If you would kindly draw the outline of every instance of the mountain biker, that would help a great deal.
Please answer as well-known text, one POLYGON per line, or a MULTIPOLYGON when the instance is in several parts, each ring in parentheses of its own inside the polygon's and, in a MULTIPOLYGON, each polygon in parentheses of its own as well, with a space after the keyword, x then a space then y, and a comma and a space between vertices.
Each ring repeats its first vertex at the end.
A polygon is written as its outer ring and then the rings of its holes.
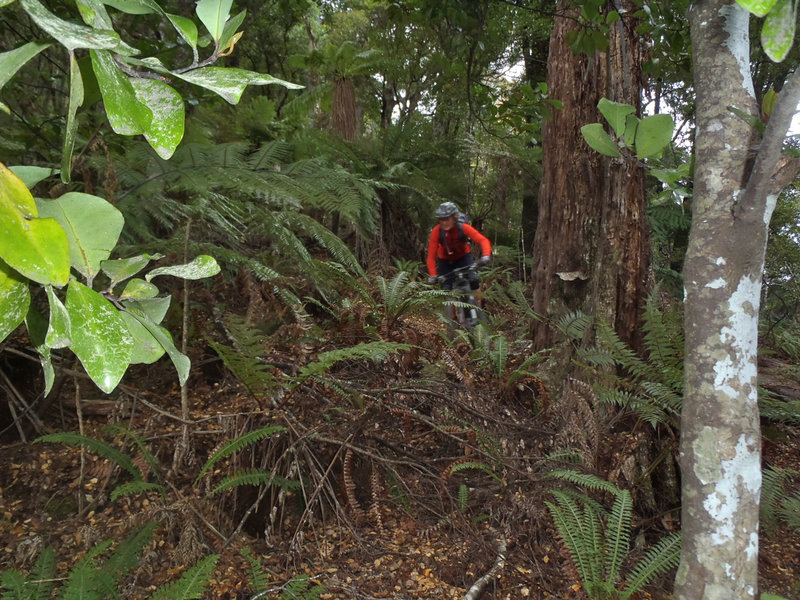
MULTIPOLYGON (((479 245, 481 250, 481 256, 480 260, 482 264, 488 263, 491 257, 491 244, 489 240, 470 224, 459 221, 460 212, 457 206, 451 202, 444 202, 437 208, 435 213, 438 223, 432 230, 429 239, 427 262, 429 274, 428 283, 432 284, 436 282, 438 276, 445 276, 457 269, 471 265, 475 262, 467 239, 479 245)), ((470 273, 470 285, 477 304, 481 305, 480 282, 477 272, 473 270, 470 273)), ((442 288, 446 290, 452 289, 454 282, 443 279, 442 288)))

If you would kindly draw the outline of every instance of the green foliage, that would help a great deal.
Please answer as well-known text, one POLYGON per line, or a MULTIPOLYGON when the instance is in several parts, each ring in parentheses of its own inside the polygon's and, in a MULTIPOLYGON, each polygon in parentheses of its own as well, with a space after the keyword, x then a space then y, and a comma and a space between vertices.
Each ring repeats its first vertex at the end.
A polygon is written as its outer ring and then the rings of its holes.
POLYGON ((580 130, 586 142, 597 152, 610 157, 619 157, 621 148, 631 151, 637 159, 641 159, 660 156, 666 147, 671 143, 674 124, 672 117, 665 114, 650 115, 640 119, 635 115, 633 106, 614 102, 602 97, 597 107, 612 127, 615 136, 608 135, 600 123, 586 124, 580 130))
POLYGON ((250 431, 225 443, 212 454, 200 470, 195 480, 195 486, 203 476, 212 469, 214 465, 224 458, 240 451, 268 437, 270 437, 285 430, 285 427, 277 425, 268 425, 255 430, 250 431))
POLYGON ((382 341, 377 341, 359 344, 355 346, 337 349, 321 353, 317 356, 317 360, 309 363, 302 368, 295 379, 299 383, 311 377, 322 375, 337 363, 350 360, 362 360, 367 359, 377 363, 385 360, 388 356, 397 352, 410 349, 412 346, 408 344, 382 341))
POLYGON ((209 494, 212 495, 240 486, 268 486, 275 485, 283 490, 296 490, 301 488, 300 481, 290 480, 275 474, 274 472, 262 469, 246 469, 237 472, 223 479, 209 494))
POLYGON ((768 466, 762 470, 762 487, 760 507, 760 522, 766 533, 772 536, 780 521, 784 522, 790 529, 800 531, 800 491, 791 492, 789 486, 799 474, 793 470, 768 466))
POLYGON ((150 596, 150 600, 186 600, 203 598, 210 577, 216 565, 219 555, 210 555, 181 575, 179 579, 162 587, 157 590, 150 596))
POLYGON ((376 278, 377 287, 379 298, 375 306, 382 314, 383 331, 387 332, 391 331, 402 317, 423 312, 431 312, 433 308, 439 306, 446 294, 441 290, 434 289, 422 282, 413 281, 409 273, 405 271, 399 271, 391 280, 387 280, 380 276, 376 278))
POLYGON ((449 474, 453 474, 465 470, 478 470, 488 475, 496 481, 500 481, 500 478, 493 468, 481 461, 467 461, 463 462, 460 462, 452 466, 448 470, 449 474))
MULTIPOLYGON (((82 447, 89 451, 112 461, 121 467, 133 477, 133 481, 118 485, 111 492, 110 496, 113 501, 124 496, 152 491, 164 492, 164 487, 157 483, 145 481, 142 472, 134 462, 131 456, 102 440, 72 432, 60 432, 45 435, 34 440, 38 442, 59 443, 82 447)), ((144 445, 141 439, 126 430, 134 439, 142 454, 152 467, 156 467, 154 458, 144 445)), ((120 428, 109 428, 109 432, 120 431, 120 428)), ((158 468, 152 468, 154 473, 158 472, 158 468)))
POLYGON ((265 338, 264 334, 237 315, 229 314, 226 318, 226 325, 233 343, 233 347, 221 344, 210 339, 206 340, 212 348, 217 352, 226 368, 254 395, 263 394, 277 385, 271 369, 261 358, 265 349, 265 338))
MULTIPOLYGON (((275 587, 275 591, 282 590, 277 600, 318 600, 326 588, 318 584, 313 584, 310 577, 304 575, 294 577, 283 585, 275 587)), ((248 571, 249 577, 248 586, 253 594, 253 598, 259 598, 271 591, 269 587, 269 577, 265 571, 261 559, 246 547, 241 551, 249 566, 248 571)))
POLYGON ((646 359, 642 358, 623 342, 609 325, 595 320, 582 313, 572 313, 562 318, 558 323, 559 330, 568 338, 579 344, 588 328, 595 327, 597 344, 587 348, 580 346, 577 351, 578 360, 597 370, 598 379, 594 387, 600 401, 626 407, 653 426, 664 421, 677 426, 682 402, 683 376, 683 339, 681 313, 676 309, 672 308, 663 313, 656 304, 657 292, 649 297, 645 308, 644 321, 646 359), (625 374, 621 378, 615 374, 618 367, 625 374))
POLYGON ((631 535, 632 505, 631 494, 593 476, 588 476, 572 471, 561 471, 550 473, 555 477, 613 494, 615 498, 611 509, 607 510, 600 504, 586 495, 568 490, 551 489, 554 500, 546 502, 559 534, 578 572, 584 589, 592 600, 626 600, 635 594, 656 576, 665 573, 678 565, 680 551, 680 535, 677 531, 662 539, 653 547, 632 567, 624 569, 630 549, 631 535))
MULTIPOLYGON (((149 522, 133 531, 113 548, 112 540, 107 540, 95 546, 72 567, 65 580, 55 579, 56 565, 55 554, 52 548, 45 548, 28 576, 14 568, 0 572, 0 581, 5 591, 2 596, 3 600, 49 600, 55 592, 61 600, 82 600, 124 597, 119 587, 121 578, 133 570, 139 563, 143 549, 152 539, 157 523, 149 522)), ((219 555, 211 555, 184 573, 179 579, 156 590, 149 600, 185 600, 201 598, 219 555)))

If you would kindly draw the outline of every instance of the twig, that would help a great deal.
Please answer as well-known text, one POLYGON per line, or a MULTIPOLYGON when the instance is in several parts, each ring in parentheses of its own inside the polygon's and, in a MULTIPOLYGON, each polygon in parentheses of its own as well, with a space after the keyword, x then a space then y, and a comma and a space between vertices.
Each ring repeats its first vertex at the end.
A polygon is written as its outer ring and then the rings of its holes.
POLYGON ((504 535, 499 535, 497 550, 498 553, 494 565, 470 587, 463 600, 478 600, 486 587, 490 581, 496 578, 500 571, 504 566, 506 557, 507 545, 507 541, 504 535))

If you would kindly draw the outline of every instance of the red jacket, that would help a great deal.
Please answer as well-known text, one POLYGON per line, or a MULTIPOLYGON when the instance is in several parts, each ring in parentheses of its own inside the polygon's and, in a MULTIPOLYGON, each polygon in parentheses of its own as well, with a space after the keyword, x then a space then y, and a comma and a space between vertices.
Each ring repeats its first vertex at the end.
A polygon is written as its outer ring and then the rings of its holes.
MULTIPOLYGON (((461 241, 458 224, 445 232, 445 244, 441 244, 440 225, 437 224, 430 233, 427 261, 428 272, 432 276, 437 276, 436 258, 455 261, 470 253, 471 249, 469 243, 461 241)), ((482 257, 491 255, 491 243, 488 239, 472 226, 466 223, 462 223, 463 233, 470 240, 480 245, 482 257)))

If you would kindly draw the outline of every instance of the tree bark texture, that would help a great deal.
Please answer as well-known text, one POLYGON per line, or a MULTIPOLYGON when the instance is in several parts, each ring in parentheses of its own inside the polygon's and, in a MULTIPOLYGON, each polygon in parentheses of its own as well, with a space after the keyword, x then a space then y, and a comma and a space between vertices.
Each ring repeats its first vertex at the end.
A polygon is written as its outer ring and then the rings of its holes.
POLYGON ((682 557, 676 580, 675 598, 682 600, 729 600, 757 597, 758 520, 761 483, 759 413, 757 403, 757 344, 759 301, 768 225, 776 197, 762 191, 757 194, 744 194, 752 166, 752 156, 760 141, 758 132, 730 110, 731 105, 754 116, 759 114, 749 70, 749 13, 730 0, 706 0, 694 3, 690 15, 696 97, 696 123, 693 219, 684 271, 685 299, 685 388, 681 430, 682 508, 682 557))
MULTIPOLYGON (((622 339, 638 349, 641 338, 641 308, 646 297, 650 251, 648 241, 643 169, 635 162, 603 157, 585 143, 580 132, 582 125, 603 121, 596 104, 602 97, 633 105, 640 115, 642 47, 635 20, 628 16, 611 26, 609 50, 592 56, 573 53, 565 39, 568 32, 578 27, 579 9, 573 8, 569 0, 559 0, 549 48, 547 84, 549 97, 562 101, 563 109, 554 111, 554 118, 543 125, 543 175, 540 189, 538 223, 534 244, 533 299, 534 310, 547 318, 534 326, 534 345, 540 349, 552 344, 552 330, 548 321, 567 311, 580 310, 597 316, 612 324, 622 339)), ((607 3, 605 10, 619 10, 624 15, 634 13, 633 1, 620 0, 607 3)))

